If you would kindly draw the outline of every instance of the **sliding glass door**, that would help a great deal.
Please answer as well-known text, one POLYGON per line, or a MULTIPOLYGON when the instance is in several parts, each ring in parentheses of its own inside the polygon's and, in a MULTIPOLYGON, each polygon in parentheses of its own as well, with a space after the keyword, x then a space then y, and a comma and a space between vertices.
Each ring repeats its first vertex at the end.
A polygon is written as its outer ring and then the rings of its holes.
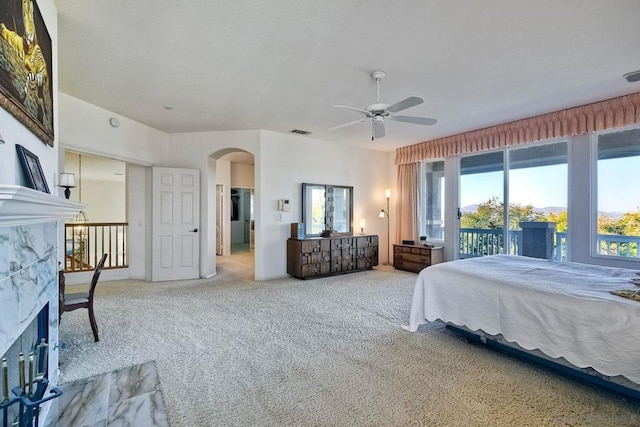
POLYGON ((510 254, 523 254, 523 228, 528 228, 527 236, 534 241, 532 246, 526 241, 525 255, 542 257, 559 261, 567 261, 567 246, 568 164, 567 141, 556 143, 537 145, 509 150, 509 166, 508 183, 510 254))
POLYGON ((557 143, 540 144, 463 157, 460 162, 460 208, 459 257, 464 258, 498 254, 524 255, 557 260, 567 260, 567 210, 568 164, 567 141, 557 143), (525 235, 529 239, 524 242, 525 235))
POLYGON ((503 229, 504 217, 504 153, 500 151, 463 157, 460 163, 460 177, 459 186, 460 202, 459 215, 460 221, 459 244, 459 258, 465 258, 504 253, 503 229))

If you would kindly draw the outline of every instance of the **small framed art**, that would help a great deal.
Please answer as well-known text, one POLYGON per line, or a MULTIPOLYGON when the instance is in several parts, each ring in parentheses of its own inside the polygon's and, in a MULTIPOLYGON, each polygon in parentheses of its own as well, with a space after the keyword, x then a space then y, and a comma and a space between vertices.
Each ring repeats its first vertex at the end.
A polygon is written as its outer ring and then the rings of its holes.
POLYGON ((47 193, 50 193, 40 162, 37 156, 29 150, 18 144, 16 144, 16 148, 17 152, 27 184, 27 186, 33 189, 47 193))

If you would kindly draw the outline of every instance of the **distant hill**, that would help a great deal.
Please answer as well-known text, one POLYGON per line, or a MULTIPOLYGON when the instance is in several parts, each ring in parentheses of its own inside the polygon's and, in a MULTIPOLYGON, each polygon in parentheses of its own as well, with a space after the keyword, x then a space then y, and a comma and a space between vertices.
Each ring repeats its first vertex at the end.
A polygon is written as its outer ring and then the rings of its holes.
MULTIPOLYGON (((558 214, 568 208, 562 207, 545 207, 539 208, 533 207, 534 212, 538 212, 542 213, 546 217, 551 213, 558 214)), ((604 215, 615 220, 619 220, 624 216, 624 212, 611 212, 601 211, 597 214, 600 216, 604 215)), ((473 213, 477 211, 479 204, 472 204, 461 208, 462 213, 473 213)))

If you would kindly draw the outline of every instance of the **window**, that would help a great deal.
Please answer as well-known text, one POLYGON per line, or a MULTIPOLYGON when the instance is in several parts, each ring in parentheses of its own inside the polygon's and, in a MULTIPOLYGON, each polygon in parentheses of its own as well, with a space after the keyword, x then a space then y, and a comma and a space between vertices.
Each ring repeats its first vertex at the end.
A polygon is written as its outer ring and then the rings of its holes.
POLYGON ((640 241, 640 189, 638 185, 638 170, 640 166, 640 129, 625 131, 599 135, 597 142, 597 212, 595 252, 599 255, 621 257, 628 257, 639 258, 638 245, 640 241))
POLYGON ((444 231, 445 227, 444 216, 444 200, 445 192, 444 161, 436 161, 434 162, 424 162, 421 164, 423 181, 423 188, 419 190, 420 197, 419 199, 420 215, 419 226, 420 236, 430 240, 444 240, 444 231))
POLYGON ((460 214, 459 257, 463 258, 506 253, 560 260, 566 260, 568 164, 567 141, 553 143, 539 144, 462 157, 460 163, 460 214), (556 228, 551 239, 551 233, 546 231, 553 228, 553 222, 556 228), (523 223, 527 223, 528 231, 523 231, 523 223), (524 236, 528 238, 527 242, 522 241, 524 236))
POLYGON ((503 229, 504 217, 504 150, 462 157, 460 161, 459 193, 460 197, 459 213, 460 219, 459 242, 459 258, 474 257, 504 253, 504 233, 503 229))
MULTIPOLYGON (((509 150, 509 183, 508 187, 509 213, 509 227, 512 244, 518 244, 517 252, 512 248, 511 253, 522 253, 522 233, 521 222, 536 223, 546 222, 555 224, 555 229, 553 237, 553 247, 541 247, 537 249, 527 249, 529 255, 535 254, 545 258, 551 255, 556 261, 563 261, 567 260, 568 176, 568 160, 567 141, 548 144, 538 144, 523 148, 509 150)), ((529 224, 529 226, 539 226, 542 224, 529 224)))

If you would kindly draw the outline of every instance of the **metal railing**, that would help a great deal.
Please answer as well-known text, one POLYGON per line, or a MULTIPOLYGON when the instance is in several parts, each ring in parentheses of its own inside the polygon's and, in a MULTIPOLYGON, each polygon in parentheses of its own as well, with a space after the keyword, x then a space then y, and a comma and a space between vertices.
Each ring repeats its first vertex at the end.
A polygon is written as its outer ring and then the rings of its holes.
POLYGON ((65 272, 72 272, 93 271, 103 253, 109 254, 104 269, 128 268, 127 238, 128 230, 128 223, 104 222, 106 223, 71 223, 65 224, 65 272))

